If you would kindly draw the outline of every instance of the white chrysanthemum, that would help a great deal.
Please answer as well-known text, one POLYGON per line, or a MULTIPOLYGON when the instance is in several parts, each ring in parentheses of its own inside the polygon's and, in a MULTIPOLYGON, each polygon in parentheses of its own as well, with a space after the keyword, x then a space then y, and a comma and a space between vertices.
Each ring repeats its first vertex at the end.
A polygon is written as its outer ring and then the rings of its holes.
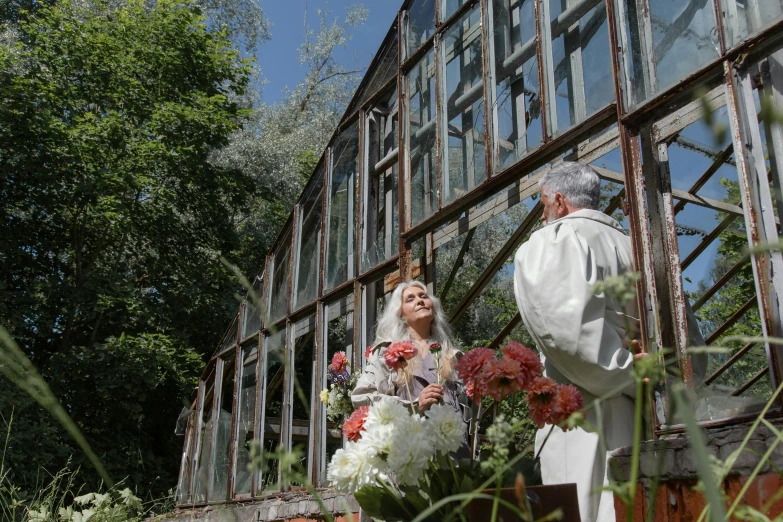
POLYGON ((385 480, 386 474, 381 472, 382 461, 361 447, 357 443, 347 442, 345 448, 336 451, 328 467, 327 478, 331 485, 341 491, 353 493, 365 485, 376 484, 378 479, 385 480))
POLYGON ((453 407, 443 404, 436 404, 429 408, 426 414, 427 419, 426 426, 432 440, 436 452, 446 454, 458 450, 463 443, 466 426, 461 416, 453 407))
POLYGON ((434 447, 425 426, 426 421, 423 417, 411 416, 396 426, 393 434, 392 441, 387 461, 390 472, 394 473, 399 485, 417 485, 422 477, 423 472, 428 466, 429 460, 434 454, 434 447))
POLYGON ((364 429, 359 444, 374 455, 380 456, 389 452, 393 441, 394 425, 389 424, 383 425, 376 423, 368 426, 365 419, 364 429))
POLYGON ((385 426, 395 426, 403 422, 410 417, 410 413, 400 402, 393 400, 383 400, 372 405, 369 410, 364 423, 365 428, 369 430, 372 427, 376 425, 385 426))

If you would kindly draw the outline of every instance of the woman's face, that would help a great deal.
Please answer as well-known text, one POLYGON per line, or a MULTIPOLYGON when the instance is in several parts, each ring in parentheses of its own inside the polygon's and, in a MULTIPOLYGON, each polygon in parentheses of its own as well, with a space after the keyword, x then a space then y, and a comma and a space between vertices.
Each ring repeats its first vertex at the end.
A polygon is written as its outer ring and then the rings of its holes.
POLYGON ((431 323, 433 317, 432 310, 432 301, 426 291, 416 286, 412 286, 405 289, 402 294, 402 309, 401 313, 403 318, 409 325, 422 322, 431 323))

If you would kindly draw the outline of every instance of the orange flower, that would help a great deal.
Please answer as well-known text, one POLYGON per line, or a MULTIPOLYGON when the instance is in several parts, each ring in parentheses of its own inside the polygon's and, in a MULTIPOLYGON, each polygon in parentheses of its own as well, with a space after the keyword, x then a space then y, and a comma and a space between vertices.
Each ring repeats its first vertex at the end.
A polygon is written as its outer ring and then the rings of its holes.
POLYGON ((482 373, 480 375, 478 381, 482 391, 482 395, 487 395, 499 402, 512 393, 519 391, 519 386, 518 381, 520 369, 520 365, 517 361, 507 358, 501 359, 492 359, 487 362, 482 373))
POLYGON ((519 363, 520 367, 517 380, 520 389, 525 390, 530 386, 535 378, 541 374, 543 370, 543 366, 539 357, 534 351, 515 341, 511 341, 503 348, 504 356, 519 363))
POLYGON ((364 423, 369 411, 369 406, 363 406, 356 409, 345 422, 342 429, 342 432, 350 442, 357 442, 361 437, 361 433, 364 429, 364 423))
POLYGON ((558 385, 553 379, 546 377, 536 377, 533 381, 527 396, 531 417, 539 429, 543 428, 545 423, 553 423, 552 403, 558 391, 558 385))
POLYGON ((331 364, 331 370, 336 373, 340 373, 344 372, 348 364, 348 360, 344 351, 340 351, 334 354, 331 364))
POLYGON ((388 367, 394 370, 399 370, 404 363, 418 354, 418 351, 414 344, 410 341, 402 341, 400 342, 395 342, 388 347, 384 355, 384 360, 388 367))
POLYGON ((483 347, 479 347, 470 350, 460 358, 456 365, 457 372, 461 380, 467 385, 477 380, 484 369, 485 365, 491 360, 496 359, 493 350, 483 347))
POLYGON ((364 353, 364 357, 365 359, 369 359, 373 346, 372 345, 368 345, 364 353))
POLYGON ((581 394, 574 385, 560 385, 556 394, 552 402, 553 420, 553 424, 560 424, 567 420, 573 414, 583 408, 583 398, 581 394))

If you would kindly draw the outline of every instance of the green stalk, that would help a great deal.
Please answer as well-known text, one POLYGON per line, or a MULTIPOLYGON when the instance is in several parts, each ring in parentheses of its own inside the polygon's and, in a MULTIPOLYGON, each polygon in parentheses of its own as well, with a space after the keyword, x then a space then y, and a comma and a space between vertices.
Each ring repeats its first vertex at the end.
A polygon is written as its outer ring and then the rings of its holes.
POLYGON ((634 435, 632 451, 630 480, 629 491, 629 501, 627 507, 627 522, 633 522, 633 516, 635 500, 640 463, 640 453, 642 430, 642 416, 644 404, 644 381, 637 375, 634 423, 634 435))
POLYGON ((497 522, 497 517, 499 506, 500 496, 502 484, 502 475, 499 475, 497 479, 496 491, 494 496, 491 517, 491 522, 497 522))

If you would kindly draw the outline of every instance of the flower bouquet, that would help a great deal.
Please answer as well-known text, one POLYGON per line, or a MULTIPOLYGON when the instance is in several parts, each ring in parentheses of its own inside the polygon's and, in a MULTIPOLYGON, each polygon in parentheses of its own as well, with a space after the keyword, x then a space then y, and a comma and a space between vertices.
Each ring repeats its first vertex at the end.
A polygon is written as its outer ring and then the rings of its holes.
MULTIPOLYGON (((448 404, 435 404, 423 416, 391 398, 357 409, 343 425, 343 432, 349 442, 333 456, 326 475, 332 486, 353 494, 365 513, 376 520, 411 520, 424 511, 432 513, 426 520, 441 520, 460 507, 459 503, 444 501, 448 497, 492 485, 500 486, 512 463, 521 459, 511 454, 529 453, 530 448, 520 446, 534 428, 559 423, 563 429, 573 426, 583 405, 581 395, 574 386, 558 384, 542 375, 543 367, 536 353, 513 341, 504 347, 500 357, 488 348, 476 348, 467 352, 456 364, 456 371, 473 401, 472 414, 474 427, 479 423, 482 398, 491 399, 488 410, 497 412, 501 402, 512 401, 512 412, 521 396, 530 414, 524 421, 509 421, 500 413, 487 431, 487 449, 480 458, 457 460, 451 457, 464 443, 467 426, 461 414, 448 404), (481 485, 482 474, 487 480, 481 485)), ((410 354, 404 347, 391 345, 386 353, 385 360, 390 369, 403 371, 410 354)), ((473 429, 473 453, 476 457, 478 433, 473 429)))
POLYGON ((351 399, 351 393, 358 379, 358 374, 350 372, 350 364, 344 351, 334 353, 327 375, 327 387, 320 392, 320 399, 327 407, 327 419, 341 427, 345 421, 354 411, 351 399))

